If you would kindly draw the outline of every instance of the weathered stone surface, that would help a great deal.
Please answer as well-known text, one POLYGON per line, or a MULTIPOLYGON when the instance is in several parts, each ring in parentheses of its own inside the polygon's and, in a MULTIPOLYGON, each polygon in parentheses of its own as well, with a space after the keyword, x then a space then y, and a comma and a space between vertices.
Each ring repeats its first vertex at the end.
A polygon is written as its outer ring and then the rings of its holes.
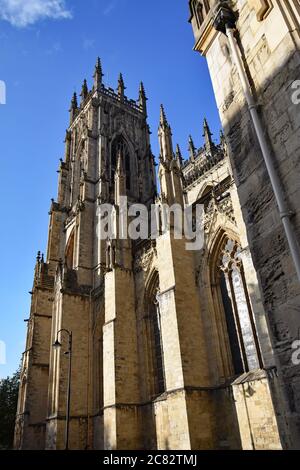
MULTIPOLYGON (((300 288, 271 185, 242 91, 241 83, 225 36, 214 29, 212 24, 213 8, 218 8, 222 2, 215 1, 202 24, 198 25, 194 14, 191 19, 196 41, 195 49, 202 53, 207 59, 222 123, 228 143, 229 154, 249 241, 249 246, 258 278, 263 301, 266 312, 282 391, 276 412, 285 415, 289 429, 281 429, 281 440, 286 447, 300 448, 300 417, 294 405, 299 399, 298 370, 292 362, 292 345, 299 333, 299 300, 300 288)), ((300 192, 299 175, 299 105, 292 101, 292 83, 300 77, 299 57, 300 35, 299 1, 295 0, 287 2, 233 0, 225 3, 235 12, 238 43, 241 55, 254 97, 259 105, 259 114, 275 166, 285 195, 289 210, 295 214, 291 220, 298 238, 300 234, 299 227, 300 214, 299 209, 300 192)))
MULTIPOLYGON (((204 122, 204 146, 196 149, 190 138, 190 158, 184 162, 178 147, 174 156, 171 127, 162 108, 159 129, 161 156, 158 170, 161 192, 157 197, 156 181, 146 116, 144 91, 141 86, 139 104, 128 100, 120 83, 118 94, 101 86, 98 81, 91 93, 85 90, 83 103, 78 109, 74 100, 66 142, 66 156, 60 171, 58 201, 51 204, 48 248, 46 262, 38 257, 34 280, 31 319, 27 340, 30 351, 25 353, 22 374, 27 379, 21 382, 16 435, 16 448, 63 449, 65 445, 66 403, 68 375, 67 333, 61 332, 62 349, 55 351, 52 346, 61 328, 73 332, 69 447, 73 449, 229 449, 250 448, 249 433, 253 427, 255 448, 276 449, 281 447, 283 439, 276 420, 276 408, 282 399, 277 379, 271 380, 261 369, 274 369, 274 347, 270 340, 268 325, 271 308, 278 299, 270 294, 266 311, 263 306, 257 276, 249 249, 247 233, 256 230, 257 249, 254 253, 264 291, 271 292, 273 283, 278 283, 278 297, 285 299, 280 277, 290 268, 281 264, 286 250, 274 211, 272 193, 260 178, 265 179, 253 133, 242 111, 231 130, 230 148, 253 155, 252 188, 249 192, 249 163, 244 157, 235 164, 236 186, 228 156, 228 148, 223 136, 219 144, 213 142, 208 124, 204 122), (204 205, 204 246, 194 251, 186 251, 187 238, 177 239, 174 235, 174 223, 155 240, 100 240, 97 235, 97 209, 100 203, 111 202, 116 207, 117 221, 120 217, 119 198, 126 194, 131 202, 154 204, 204 205), (278 252, 271 269, 261 243, 262 236, 278 252), (234 381, 251 373, 251 395, 242 395, 243 384, 234 381), (258 227, 263 220, 268 220, 269 230, 267 234, 258 227), (245 421, 245 405, 252 411, 245 421), (258 199, 253 186, 260 188, 258 199), (259 177, 254 170, 260 168, 259 177)), ((238 108, 242 99, 226 94, 226 109, 238 108)), ((291 394, 300 385, 292 375, 291 394)), ((224 67, 229 59, 225 52, 219 63, 224 67)), ((260 61, 268 60, 263 44, 260 61)), ((282 342, 291 335, 287 328, 286 335, 279 333, 282 342)))

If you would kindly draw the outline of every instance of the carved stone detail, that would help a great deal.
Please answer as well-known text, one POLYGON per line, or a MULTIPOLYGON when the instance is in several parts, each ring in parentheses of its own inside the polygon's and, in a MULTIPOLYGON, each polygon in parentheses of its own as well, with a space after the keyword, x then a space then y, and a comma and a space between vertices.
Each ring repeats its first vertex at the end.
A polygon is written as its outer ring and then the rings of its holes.
POLYGON ((256 12, 258 22, 259 21, 263 21, 269 14, 273 8, 273 4, 271 0, 252 0, 252 3, 254 8, 256 12))

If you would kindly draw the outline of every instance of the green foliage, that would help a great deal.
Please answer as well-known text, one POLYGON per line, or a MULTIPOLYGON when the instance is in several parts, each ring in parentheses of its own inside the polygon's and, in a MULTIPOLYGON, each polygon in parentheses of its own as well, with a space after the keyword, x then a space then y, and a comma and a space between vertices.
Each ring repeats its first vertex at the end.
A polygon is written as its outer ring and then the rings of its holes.
POLYGON ((0 380, 0 449, 11 449, 13 446, 14 430, 17 407, 19 384, 20 373, 18 370, 12 377, 8 377, 0 380))

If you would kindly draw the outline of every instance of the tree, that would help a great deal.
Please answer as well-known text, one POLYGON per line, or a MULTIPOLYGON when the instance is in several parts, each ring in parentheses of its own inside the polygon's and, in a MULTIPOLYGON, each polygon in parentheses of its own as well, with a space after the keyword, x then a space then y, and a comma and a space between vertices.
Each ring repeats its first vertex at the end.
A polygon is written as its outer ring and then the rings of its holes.
POLYGON ((13 446, 14 432, 15 420, 17 408, 20 374, 19 369, 12 377, 8 377, 0 380, 0 449, 11 449, 13 446))

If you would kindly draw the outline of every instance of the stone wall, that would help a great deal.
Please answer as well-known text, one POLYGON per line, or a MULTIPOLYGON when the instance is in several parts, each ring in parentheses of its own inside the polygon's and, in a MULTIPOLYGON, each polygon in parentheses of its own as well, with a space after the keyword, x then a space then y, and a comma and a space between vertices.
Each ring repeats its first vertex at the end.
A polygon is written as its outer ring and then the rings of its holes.
MULTIPOLYGON (((293 340, 297 339, 299 329, 300 297, 299 283, 290 254, 270 182, 241 88, 240 82, 226 36, 215 31, 212 25, 213 7, 221 2, 212 2, 212 10, 199 29, 192 19, 196 42, 195 49, 202 53, 207 60, 219 111, 229 148, 229 152, 241 207, 247 231, 250 250, 258 277, 267 318, 282 390, 280 407, 284 409, 288 420, 288 429, 282 429, 284 445, 297 448, 300 442, 299 396, 300 392, 300 368, 291 362, 293 340)), ((262 15, 262 1, 235 0, 227 2, 237 15, 238 42, 254 96, 259 105, 260 115, 275 165, 285 193, 289 209, 295 213, 292 222, 299 237, 300 229, 300 214, 299 210, 300 188, 299 182, 300 138, 299 106, 292 102, 292 83, 300 77, 299 26, 299 2, 266 2, 269 6, 262 15)))

